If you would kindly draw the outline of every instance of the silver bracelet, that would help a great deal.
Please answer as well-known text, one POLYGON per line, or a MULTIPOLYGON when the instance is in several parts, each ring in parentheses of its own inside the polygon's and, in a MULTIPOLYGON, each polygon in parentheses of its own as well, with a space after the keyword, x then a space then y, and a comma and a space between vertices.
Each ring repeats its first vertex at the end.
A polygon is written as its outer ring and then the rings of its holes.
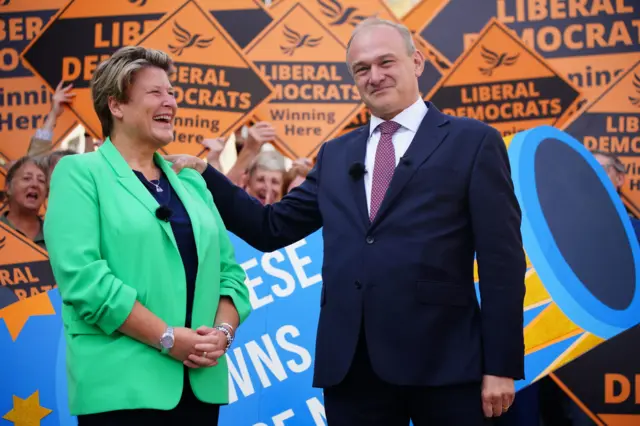
POLYGON ((227 340, 227 344, 225 348, 225 352, 229 349, 234 339, 233 335, 232 334, 227 328, 222 325, 218 325, 213 328, 216 329, 220 331, 225 334, 227 340))
POLYGON ((224 322, 219 325, 225 327, 232 333, 234 333, 234 327, 228 323, 224 322))

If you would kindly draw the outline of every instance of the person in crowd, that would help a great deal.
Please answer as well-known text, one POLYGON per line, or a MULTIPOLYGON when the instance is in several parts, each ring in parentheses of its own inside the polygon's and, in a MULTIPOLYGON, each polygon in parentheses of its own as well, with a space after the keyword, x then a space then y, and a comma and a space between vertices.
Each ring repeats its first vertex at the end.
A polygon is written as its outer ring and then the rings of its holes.
POLYGON ((370 123, 323 145, 306 180, 277 203, 265 205, 233 184, 222 174, 195 157, 176 158, 174 168, 192 167, 202 172, 229 230, 260 251, 269 252, 293 243, 323 227, 323 286, 320 298, 321 309, 317 333, 313 385, 323 389, 326 418, 329 426, 407 426, 411 420, 415 426, 434 425, 479 426, 509 410, 515 398, 515 381, 524 377, 523 309, 526 265, 521 233, 521 210, 515 195, 506 148, 499 131, 477 120, 446 115, 420 97, 417 80, 424 70, 424 58, 405 25, 370 17, 355 28, 347 47, 347 64, 363 101, 372 113, 370 123), (474 282, 474 253, 478 259, 481 307, 476 296, 474 282))
POLYGON ((33 158, 29 156, 24 156, 13 163, 7 173, 5 184, 5 191, 8 208, 0 216, 0 221, 7 225, 32 241, 46 251, 46 246, 43 231, 43 221, 39 214, 40 210, 48 195, 48 179, 47 170, 33 158))
POLYGON ((245 188, 246 192, 264 205, 277 202, 283 197, 282 186, 286 169, 285 160, 282 154, 276 151, 263 151, 255 157, 247 172, 247 178, 245 188))
POLYGON ((306 178, 312 167, 311 161, 305 158, 301 158, 294 161, 290 169, 286 171, 284 175, 282 187, 282 194, 285 195, 289 193, 292 189, 302 184, 306 178))
POLYGON ((75 95, 72 91, 73 85, 71 84, 64 86, 62 80, 58 85, 51 99, 52 107, 45 119, 43 126, 37 129, 34 136, 31 138, 27 155, 34 156, 41 156, 51 151, 53 143, 52 141, 54 129, 58 118, 63 114, 65 105, 68 105, 72 102, 75 95))
POLYGON ((55 150, 39 156, 35 157, 38 162, 47 172, 48 179, 50 179, 52 173, 55 167, 58 163, 61 158, 68 155, 74 155, 78 153, 74 150, 66 149, 62 149, 60 150, 55 150))
MULTIPOLYGON (((227 178, 236 184, 245 187, 248 177, 248 170, 255 159, 260 153, 265 143, 273 141, 276 136, 275 130, 271 124, 267 122, 257 122, 250 127, 244 126, 235 132, 237 156, 236 160, 230 169, 226 173, 227 178)), ((207 149, 207 162, 213 167, 222 172, 222 168, 220 162, 220 157, 227 141, 223 138, 215 138, 211 139, 205 139, 202 143, 207 149)))
POLYGON ((220 404, 228 403, 228 369, 224 354, 232 343, 235 331, 251 310, 244 272, 234 259, 234 250, 216 207, 201 175, 190 169, 176 174, 157 151, 172 141, 177 105, 170 79, 174 66, 169 56, 161 51, 132 46, 122 48, 97 67, 90 84, 95 110, 100 120, 105 140, 100 149, 87 154, 63 157, 54 170, 44 230, 54 274, 63 301, 62 316, 66 336, 69 405, 71 414, 78 416, 78 425, 136 425, 217 424, 220 404))
MULTIPOLYGON (((617 155, 609 152, 598 150, 590 151, 594 157, 605 170, 613 185, 620 197, 623 198, 622 189, 626 181, 626 169, 624 165, 617 155)), ((637 238, 640 240, 640 221, 625 205, 637 238)))

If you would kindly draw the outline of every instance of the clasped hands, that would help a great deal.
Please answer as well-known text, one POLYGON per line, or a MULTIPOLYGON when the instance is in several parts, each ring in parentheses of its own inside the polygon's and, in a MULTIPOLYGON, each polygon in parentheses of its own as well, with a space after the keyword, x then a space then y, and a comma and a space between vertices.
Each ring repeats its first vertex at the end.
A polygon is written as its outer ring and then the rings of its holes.
POLYGON ((227 339, 224 333, 211 327, 202 326, 195 330, 183 327, 174 328, 174 346, 169 352, 170 356, 179 361, 189 368, 194 368, 211 367, 217 365, 218 359, 224 355, 227 344, 227 339))

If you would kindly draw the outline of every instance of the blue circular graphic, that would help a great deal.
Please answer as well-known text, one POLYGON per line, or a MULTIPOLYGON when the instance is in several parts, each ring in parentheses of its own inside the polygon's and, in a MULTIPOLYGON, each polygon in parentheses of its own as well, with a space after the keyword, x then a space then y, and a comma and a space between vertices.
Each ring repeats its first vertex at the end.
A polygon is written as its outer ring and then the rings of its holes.
POLYGON ((543 126, 516 135, 510 144, 509 153, 515 189, 523 211, 522 231, 525 249, 550 296, 573 322, 585 330, 605 339, 613 336, 640 322, 640 303, 639 278, 636 267, 640 258, 640 247, 623 204, 603 168, 582 144, 564 132, 549 126, 543 126), (578 228, 587 224, 593 226, 598 222, 613 234, 620 235, 616 229, 622 228, 625 239, 611 237, 615 241, 590 236, 607 234, 599 230, 578 228), (622 272, 622 279, 615 279, 620 270, 613 270, 610 258, 632 259, 622 272), (566 202, 558 190, 571 173, 569 180, 574 186, 566 202), (579 206, 593 206, 595 201, 614 207, 607 212, 607 207, 579 210, 579 206), (572 214, 590 216, 587 221, 583 218, 572 223, 568 219, 572 214), (612 279, 607 279, 597 268, 603 268, 612 279), (605 292, 618 294, 618 299, 611 295, 604 296, 605 292), (575 253, 589 256, 580 260, 575 253), (570 206, 575 211, 559 211, 570 206), (602 219, 612 221, 612 224, 602 224, 602 219), (593 257, 599 251, 601 258, 593 257), (558 185, 554 190, 549 185, 558 185), (575 173, 582 174, 582 180, 575 173), (601 214, 609 214, 604 219, 601 214))

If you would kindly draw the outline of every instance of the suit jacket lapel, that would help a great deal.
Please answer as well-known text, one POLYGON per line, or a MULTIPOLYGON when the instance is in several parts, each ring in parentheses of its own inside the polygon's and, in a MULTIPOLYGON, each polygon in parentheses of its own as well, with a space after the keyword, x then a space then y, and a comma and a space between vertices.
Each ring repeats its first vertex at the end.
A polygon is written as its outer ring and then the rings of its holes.
MULTIPOLYGON (((369 129, 368 125, 360 128, 354 131, 353 139, 349 143, 347 148, 346 163, 346 169, 348 176, 349 186, 360 218, 367 229, 369 225, 369 219, 366 196, 364 182, 363 178, 354 178, 350 175, 351 167, 358 162, 364 164, 366 152, 366 146, 369 135, 369 129)), ((372 173, 372 171, 367 171, 367 173, 372 173)))
POLYGON ((380 207, 372 226, 378 223, 387 211, 416 171, 431 155, 443 141, 448 133, 447 124, 449 119, 443 114, 431 103, 427 101, 428 111, 408 149, 405 154, 401 159, 395 171, 389 187, 380 207))
MULTIPOLYGON (((159 205, 155 198, 149 192, 135 174, 116 148, 111 142, 108 137, 97 152, 101 153, 114 170, 118 178, 119 183, 132 195, 152 214, 155 220, 155 213, 159 205)), ((176 248, 177 247, 170 223, 161 221, 156 219, 176 248)))

